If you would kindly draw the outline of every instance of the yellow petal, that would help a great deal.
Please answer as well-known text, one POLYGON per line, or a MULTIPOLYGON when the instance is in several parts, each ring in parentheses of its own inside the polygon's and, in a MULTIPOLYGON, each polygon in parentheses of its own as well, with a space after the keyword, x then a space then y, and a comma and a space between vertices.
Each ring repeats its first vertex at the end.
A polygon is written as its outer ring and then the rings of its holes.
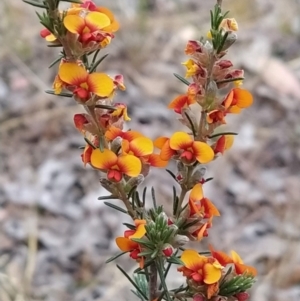
POLYGON ((204 278, 204 283, 208 284, 212 284, 217 282, 221 277, 222 273, 220 268, 215 267, 214 265, 210 263, 206 263, 203 268, 204 278))
POLYGON ((220 216, 220 214, 216 206, 207 198, 203 198, 201 202, 202 205, 205 209, 205 213, 210 216, 208 217, 215 216, 220 216))
POLYGON ((124 132, 123 135, 123 139, 130 141, 131 141, 136 138, 143 136, 140 132, 136 131, 126 131, 128 132, 124 132))
POLYGON ((89 91, 92 92, 101 97, 107 97, 113 92, 114 86, 113 80, 107 75, 103 73, 93 73, 88 76, 88 78, 87 82, 89 87, 89 91))
POLYGON ((197 251, 191 249, 187 249, 182 253, 181 258, 181 259, 184 264, 184 266, 191 270, 196 271, 205 263, 206 259, 204 256, 200 256, 197 251))
POLYGON ((124 252, 126 251, 130 251, 136 249, 137 245, 137 243, 130 240, 130 239, 123 237, 117 237, 116 239, 116 243, 120 250, 124 252))
POLYGON ((121 171, 122 172, 127 175, 131 177, 136 177, 140 174, 142 166, 140 159, 132 155, 123 155, 118 157, 118 165, 121 171))
POLYGON ((161 155, 155 154, 150 154, 150 156, 148 158, 147 162, 152 166, 156 167, 160 167, 162 168, 167 166, 168 165, 168 161, 162 160, 160 156, 161 155))
POLYGON ((106 14, 94 11, 87 14, 87 15, 85 18, 87 25, 91 25, 96 27, 99 29, 101 29, 110 25, 111 23, 110 19, 109 18, 106 14))
POLYGON ((209 247, 211 254, 222 266, 226 266, 228 264, 233 262, 232 258, 229 257, 225 252, 219 251, 215 251, 211 245, 209 247))
POLYGON ((160 153, 160 157, 163 161, 167 161, 171 159, 172 156, 176 154, 176 150, 175 152, 174 150, 170 148, 170 142, 168 139, 163 146, 160 153))
POLYGON ((234 142, 234 135, 226 135, 225 138, 225 149, 227 150, 231 148, 234 142))
POLYGON ((135 156, 140 157, 152 154, 154 149, 153 143, 152 140, 146 137, 139 137, 135 139, 133 139, 130 143, 130 148, 134 154, 135 156))
POLYGON ((144 224, 140 224, 136 229, 136 231, 133 235, 129 236, 130 239, 135 238, 141 238, 145 235, 146 231, 145 226, 144 224))
POLYGON ((233 91, 234 95, 233 98, 237 100, 236 105, 241 108, 246 108, 252 105, 253 101, 253 98, 251 93, 247 90, 239 88, 234 88, 233 91))
POLYGON ((189 100, 187 95, 183 94, 185 95, 180 95, 176 97, 176 98, 172 100, 170 104, 169 103, 168 108, 173 109, 179 110, 183 108, 187 105, 189 100))
POLYGON ((51 32, 49 35, 45 37, 45 40, 48 42, 53 42, 57 40, 57 39, 51 32))
POLYGON ((231 107, 226 111, 229 113, 237 114, 241 113, 241 108, 236 105, 235 105, 231 107))
POLYGON ((235 263, 235 270, 238 275, 245 274, 249 274, 253 276, 256 276, 257 274, 257 272, 255 268, 254 267, 245 265, 246 264, 235 263))
POLYGON ((238 263, 243 264, 243 262, 241 258, 238 254, 238 253, 233 250, 231 252, 232 259, 234 263, 238 263))
POLYGON ((196 142, 193 142, 193 147, 194 153, 198 162, 202 163, 207 163, 213 160, 214 158, 214 152, 212 148, 207 144, 203 142, 198 141, 194 141, 196 142))
POLYGON ((201 200, 203 197, 203 192, 202 185, 199 183, 195 185, 192 189, 190 194, 189 199, 194 202, 201 200))
POLYGON ((75 63, 64 63, 60 65, 60 66, 58 75, 62 81, 68 84, 78 86, 82 83, 86 81, 88 74, 84 67, 80 66, 79 66, 75 63))
POLYGON ((63 21, 64 23, 64 25, 69 32, 76 34, 80 34, 84 27, 85 27, 85 23, 84 19, 77 15, 66 15, 63 21))
POLYGON ((118 137, 122 137, 123 133, 121 129, 114 126, 112 126, 105 132, 105 136, 107 140, 111 141, 118 137))
POLYGON ((192 139, 187 133, 183 132, 176 132, 171 136, 170 141, 170 145, 171 149, 175 150, 179 150, 184 149, 192 145, 193 141, 192 139))
POLYGON ((120 26, 118 21, 114 20, 109 26, 103 28, 103 31, 110 32, 115 32, 119 30, 120 26))
POLYGON ((91 164, 94 168, 103 169, 109 169, 117 163, 118 159, 117 155, 113 152, 111 150, 105 149, 102 153, 99 148, 95 149, 94 149, 91 156, 91 164))
POLYGON ((154 146, 159 149, 163 149, 162 148, 166 142, 167 141, 170 139, 167 137, 161 137, 157 138, 154 142, 154 146))

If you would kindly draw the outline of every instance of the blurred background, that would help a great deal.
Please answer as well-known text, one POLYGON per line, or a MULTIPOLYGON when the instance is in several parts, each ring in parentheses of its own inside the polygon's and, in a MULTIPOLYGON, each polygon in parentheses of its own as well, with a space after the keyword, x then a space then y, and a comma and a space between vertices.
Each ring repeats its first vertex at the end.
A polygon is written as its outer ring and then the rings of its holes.
MULTIPOLYGON (((98 173, 89 168, 83 168, 78 147, 85 143, 73 125, 73 114, 83 110, 70 99, 54 97, 43 92, 51 86, 56 71, 55 67, 49 70, 48 66, 58 55, 57 48, 48 48, 39 34, 41 28, 33 8, 19 0, 1 0, 0 5, 0 229, 0 301, 104 301, 133 299, 129 291, 130 285, 113 263, 105 264, 105 260, 117 251, 114 238, 123 234, 124 227, 119 222, 125 218, 96 199, 107 192, 99 186, 98 173)), ((252 292, 251 301, 300 301, 300 83, 300 0, 224 0, 223 6, 239 23, 239 39, 231 49, 229 57, 237 67, 245 70, 246 79, 244 86, 254 94, 255 104, 240 115, 229 118, 227 129, 239 132, 231 151, 208 167, 207 176, 213 176, 215 180, 205 185, 205 193, 221 211, 221 217, 215 220, 208 239, 192 246, 205 251, 209 242, 222 251, 236 250, 247 264, 255 265, 259 274, 252 292)), ((184 75, 185 71, 181 63, 186 60, 184 50, 187 40, 200 38, 209 28, 209 11, 216 1, 194 0, 98 0, 97 4, 111 8, 122 25, 112 44, 102 52, 111 54, 101 65, 102 70, 113 76, 119 73, 124 74, 127 91, 118 93, 114 101, 127 103, 132 120, 128 126, 152 138, 170 134, 181 127, 174 113, 165 107, 174 96, 185 91, 185 86, 174 77, 173 73, 184 75)), ((153 170, 147 181, 149 186, 155 186, 161 202, 169 211, 172 180, 164 170, 153 170)), ((117 261, 129 274, 137 267, 126 255, 117 261)), ((174 286, 182 282, 180 273, 173 273, 169 284, 174 286)))

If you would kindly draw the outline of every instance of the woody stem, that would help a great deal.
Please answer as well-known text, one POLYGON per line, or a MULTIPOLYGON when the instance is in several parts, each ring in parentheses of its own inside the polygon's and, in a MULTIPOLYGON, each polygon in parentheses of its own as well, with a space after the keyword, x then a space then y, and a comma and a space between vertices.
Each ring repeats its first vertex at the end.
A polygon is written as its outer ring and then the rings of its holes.
POLYGON ((128 198, 121 183, 116 183, 115 186, 117 190, 119 193, 119 197, 123 202, 126 207, 128 213, 133 220, 137 217, 136 216, 135 212, 132 207, 128 198))
POLYGON ((156 299, 157 297, 157 283, 158 273, 157 268, 155 263, 152 263, 150 266, 149 284, 149 300, 152 301, 156 299))

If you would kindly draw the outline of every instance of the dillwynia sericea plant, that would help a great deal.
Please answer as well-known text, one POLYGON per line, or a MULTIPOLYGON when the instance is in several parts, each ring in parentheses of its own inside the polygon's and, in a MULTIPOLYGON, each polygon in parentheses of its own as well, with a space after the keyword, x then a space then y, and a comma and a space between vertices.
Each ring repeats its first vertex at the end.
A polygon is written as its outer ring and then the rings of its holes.
POLYGON ((252 96, 248 91, 240 87, 243 80, 243 71, 234 68, 232 62, 223 58, 236 40, 238 25, 234 18, 227 18, 228 13, 222 13, 220 0, 216 4, 210 13, 211 25, 206 37, 199 41, 189 40, 184 51, 188 58, 183 64, 186 69, 185 77, 175 75, 187 88, 186 93, 173 99, 168 107, 173 110, 187 130, 173 133, 170 137, 160 137, 153 141, 136 130, 124 130, 124 123, 130 121, 125 103, 112 101, 118 90, 125 90, 122 74, 111 77, 103 72, 97 70, 107 55, 99 57, 100 51, 112 42, 120 26, 111 11, 104 7, 99 7, 91 0, 69 0, 70 8, 61 12, 59 8, 60 0, 22 0, 30 5, 45 9, 37 14, 43 27, 40 33, 50 46, 61 48, 60 56, 51 66, 59 64, 52 88, 48 93, 67 97, 73 97, 78 104, 82 106, 85 112, 74 116, 74 124, 85 140, 81 155, 84 166, 89 165, 100 172, 100 183, 109 192, 108 196, 98 198, 108 206, 128 215, 133 219, 131 224, 123 223, 128 229, 121 236, 116 238, 116 243, 121 252, 106 261, 110 262, 120 256, 128 256, 139 264, 132 278, 118 265, 116 266, 134 286, 133 292, 140 300, 151 301, 167 300, 220 301, 245 301, 249 299, 248 289, 253 285, 256 271, 253 267, 246 265, 234 250, 229 255, 210 246, 210 250, 201 252, 184 247, 189 241, 198 242, 207 237, 214 217, 218 217, 220 213, 214 204, 204 195, 205 185, 210 179, 205 177, 205 165, 217 159, 232 146, 235 133, 223 132, 219 127, 226 123, 226 115, 239 113, 252 104, 252 96), (139 190, 139 186, 146 178, 152 168, 165 168, 170 160, 175 160, 177 168, 176 172, 166 169, 175 182, 171 189, 173 209, 172 215, 167 215, 162 205, 157 203, 154 188, 139 190), (177 288, 169 288, 167 280, 171 265, 177 265, 177 269, 187 280, 177 288), (226 96, 220 96, 219 89, 231 88, 226 96), (123 208, 115 205, 113 199, 119 199, 124 204, 123 208), (154 207, 148 211, 145 205, 150 201, 154 207), (201 112, 198 119, 195 112, 198 108, 201 112))

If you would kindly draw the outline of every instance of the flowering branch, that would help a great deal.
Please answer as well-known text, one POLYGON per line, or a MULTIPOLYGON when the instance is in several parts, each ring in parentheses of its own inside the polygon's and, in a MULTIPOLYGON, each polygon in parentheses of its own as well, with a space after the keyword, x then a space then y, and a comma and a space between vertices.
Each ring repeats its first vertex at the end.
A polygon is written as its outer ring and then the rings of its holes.
POLYGON ((168 301, 192 299, 196 301, 246 301, 250 295, 245 291, 253 285, 256 272, 254 268, 244 264, 238 254, 232 250, 231 256, 210 246, 210 251, 199 253, 195 250, 182 248, 188 241, 200 241, 206 237, 212 225, 213 218, 220 215, 216 206, 205 196, 203 186, 213 178, 205 178, 206 164, 217 159, 232 146, 235 132, 215 131, 225 124, 227 115, 240 112, 251 105, 253 100, 251 93, 240 87, 244 78, 243 70, 234 69, 232 62, 223 58, 236 40, 238 27, 234 18, 227 18, 228 13, 222 13, 222 0, 218 0, 211 13, 211 27, 206 37, 199 41, 188 41, 184 52, 190 58, 182 64, 187 68, 185 77, 174 75, 187 86, 187 92, 174 98, 168 107, 175 112, 188 131, 175 132, 169 137, 158 137, 154 142, 136 130, 124 130, 124 123, 130 121, 126 104, 112 101, 119 90, 126 90, 121 74, 112 77, 95 69, 101 68, 101 63, 107 56, 98 57, 102 49, 108 46, 113 40, 120 26, 111 11, 104 7, 99 7, 91 0, 64 0, 71 3, 71 7, 63 12, 59 10, 60 0, 50 0, 36 1, 22 0, 26 3, 45 10, 42 14, 37 13, 43 28, 40 34, 51 46, 61 47, 60 56, 51 65, 59 64, 53 87, 48 93, 65 97, 73 97, 76 102, 83 107, 85 112, 74 116, 75 127, 83 136, 85 143, 81 157, 84 166, 89 165, 100 172, 100 183, 110 194, 100 198, 108 206, 116 210, 129 215, 132 219, 132 224, 125 224, 128 228, 122 236, 116 238, 116 243, 121 252, 106 261, 110 262, 126 253, 139 264, 132 279, 118 264, 118 268, 136 289, 135 294, 143 301, 159 301, 163 299, 168 301), (147 187, 139 193, 139 186, 147 177, 152 168, 165 168, 172 159, 177 163, 176 172, 166 169, 181 189, 173 188, 173 214, 168 216, 156 200, 155 190, 151 188, 151 197, 147 193, 147 187), (176 269, 186 277, 186 284, 174 289, 169 289, 166 279, 173 264, 180 266, 176 269), (220 89, 234 85, 225 97, 220 93, 220 89), (119 198, 127 209, 119 207, 111 201, 119 198), (152 198, 153 208, 148 211, 145 207, 152 198), (200 111, 200 119, 195 118, 196 105, 200 111))

